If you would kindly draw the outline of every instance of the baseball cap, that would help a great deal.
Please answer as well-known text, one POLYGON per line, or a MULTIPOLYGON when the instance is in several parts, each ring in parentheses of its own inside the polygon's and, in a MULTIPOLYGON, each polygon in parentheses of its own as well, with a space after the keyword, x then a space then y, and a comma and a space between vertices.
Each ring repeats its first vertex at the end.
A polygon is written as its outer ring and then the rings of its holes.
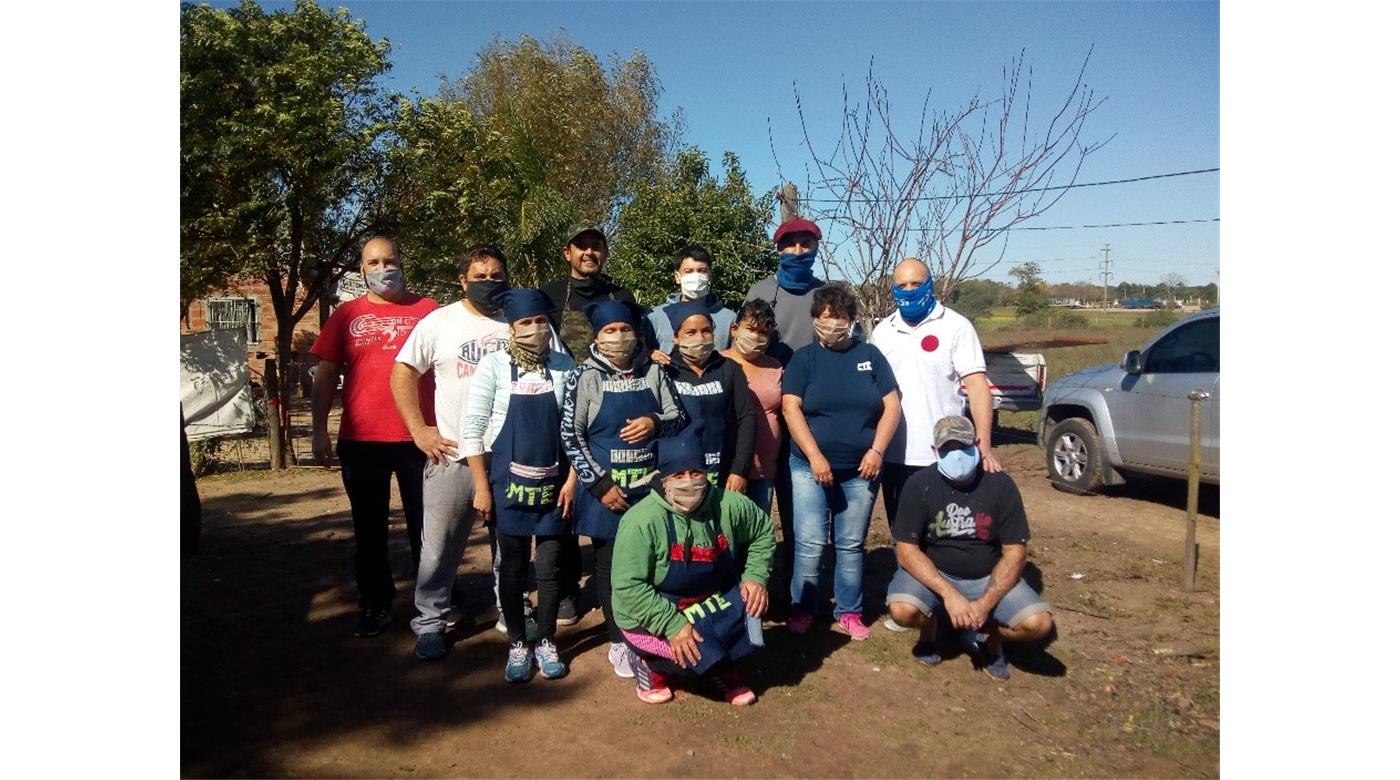
POLYGON ((565 243, 566 246, 585 233, 593 232, 599 235, 603 240, 606 246, 607 241, 607 237, 601 228, 589 223, 580 223, 572 226, 568 233, 568 238, 565 243))
POLYGON ((804 232, 812 233, 819 241, 822 237, 821 229, 814 223, 804 218, 792 218, 781 224, 777 229, 773 237, 775 245, 780 244, 784 236, 791 233, 804 232))
POLYGON ((940 448, 948 442, 957 442, 966 445, 972 445, 976 443, 976 435, 974 425, 968 418, 956 415, 941 418, 935 425, 934 434, 934 448, 940 448))

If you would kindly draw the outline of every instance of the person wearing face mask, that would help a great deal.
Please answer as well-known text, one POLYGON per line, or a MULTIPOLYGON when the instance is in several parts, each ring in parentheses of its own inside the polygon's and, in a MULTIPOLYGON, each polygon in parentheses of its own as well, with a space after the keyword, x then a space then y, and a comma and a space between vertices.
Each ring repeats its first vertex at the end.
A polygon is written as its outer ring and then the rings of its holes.
POLYGON ((502 615, 510 643, 505 674, 509 682, 527 682, 536 665, 545 679, 557 679, 567 673, 554 640, 559 600, 559 551, 573 507, 574 475, 557 437, 541 435, 541 431, 558 429, 566 376, 576 365, 568 355, 550 348, 552 330, 547 315, 551 304, 538 289, 508 290, 502 308, 511 327, 508 348, 486 355, 469 381, 462 444, 474 481, 473 505, 480 515, 495 523, 500 562, 499 591, 502 615), (525 597, 532 538, 539 594, 538 641, 531 649, 526 626, 525 597))
POLYGON ((673 258, 674 278, 679 290, 668 295, 666 302, 653 308, 648 317, 648 323, 655 336, 658 354, 669 357, 673 347, 673 328, 665 310, 670 306, 682 302, 696 301, 702 303, 713 323, 715 346, 717 350, 727 349, 730 342, 730 330, 735 318, 735 312, 723 305, 716 294, 711 291, 711 282, 713 278, 713 264, 711 256, 705 248, 699 245, 689 245, 678 251, 673 258))
POLYGON ((1010 474, 985 470, 974 424, 963 416, 949 416, 936 421, 931 442, 938 451, 937 464, 918 471, 907 481, 892 530, 899 567, 888 588, 887 603, 893 621, 921 632, 912 652, 920 663, 931 666, 942 661, 936 642, 939 620, 934 610, 943 611, 976 664, 996 680, 1007 680, 1011 674, 1002 650, 1004 642, 1027 643, 1044 639, 1054 628, 1052 609, 1022 578, 1030 535, 1022 499, 1010 474))
POLYGON ((706 306, 698 301, 685 301, 667 307, 668 326, 674 337, 671 358, 665 370, 679 394, 690 421, 689 427, 697 431, 705 448, 705 467, 713 483, 727 490, 744 493, 747 489, 748 466, 753 457, 755 428, 754 409, 743 371, 738 364, 716 352, 714 326, 706 306))
POLYGON ((719 489, 709 483, 704 466, 704 447, 694 430, 660 440, 657 466, 648 494, 627 511, 617 537, 612 590, 613 611, 627 646, 638 698, 652 705, 672 700, 671 682, 699 678, 735 707, 752 704, 757 697, 745 684, 734 662, 763 645, 760 619, 766 611, 774 545, 770 515, 739 493, 719 489))
POLYGON ((778 471, 778 457, 784 437, 782 424, 781 393, 782 364, 765 353, 774 324, 773 308, 765 301, 756 299, 745 302, 738 314, 737 320, 731 327, 731 347, 722 353, 743 370, 755 412, 754 441, 754 456, 747 473, 746 495, 764 510, 770 510, 774 482, 778 471))
POLYGON ((570 272, 564 277, 542 285, 540 289, 552 303, 551 320, 573 358, 580 363, 588 358, 593 335, 584 311, 590 303, 605 301, 636 302, 631 292, 615 283, 602 270, 610 254, 606 235, 595 226, 583 224, 572 227, 561 251, 570 272))
MULTIPOLYGON (((591 303, 605 301, 636 302, 631 292, 613 282, 602 270, 610 252, 606 235, 594 225, 581 224, 570 228, 562 253, 569 270, 568 275, 544 285, 540 288, 552 303, 551 321, 564 343, 569 354, 580 364, 589 357, 593 334, 584 310, 591 303)), ((560 625, 573 625, 582 617, 578 603, 581 557, 575 536, 565 540, 562 556, 564 575, 564 594, 559 617, 560 625)), ((654 345, 654 337, 644 322, 644 329, 639 335, 647 344, 654 345)))
MULTIPOLYGON (((935 298, 933 280, 927 265, 917 258, 906 258, 894 268, 892 290, 896 310, 876 324, 870 341, 888 359, 900 388, 903 417, 887 452, 881 475, 881 489, 887 518, 895 518, 903 486, 912 474, 934 463, 937 451, 931 445, 933 423, 946 416, 964 414, 965 404, 961 388, 966 387, 966 406, 978 432, 978 445, 984 470, 994 473, 1002 469, 991 448, 993 401, 981 344, 973 323, 935 298)), ((887 620, 886 627, 898 629, 887 620)))
MULTIPOLYGON (((508 283, 506 260, 498 248, 481 244, 467 250, 459 260, 459 281, 465 293, 461 302, 437 309, 419 322, 400 350, 390 376, 390 386, 401 418, 428 460, 422 472, 424 504, 422 552, 415 589, 415 601, 418 612, 411 625, 418 638, 414 653, 418 659, 428 661, 442 658, 447 652, 447 613, 451 607, 453 586, 476 512, 473 508, 474 480, 460 449, 463 413, 469 399, 470 380, 486 356, 510 346, 510 327, 500 308, 508 283), (415 389, 422 376, 431 372, 435 388, 431 409, 420 402, 415 389)), ((562 351, 563 345, 551 334, 551 349, 562 351)))
MULTIPOLYGON (((775 326, 771 329, 766 353, 786 367, 796 350, 811 343, 813 335, 811 308, 812 296, 826 283, 815 274, 815 263, 822 232, 816 224, 806 219, 796 217, 785 221, 774 231, 773 240, 779 255, 779 268, 776 274, 756 282, 745 295, 745 300, 764 300, 774 312, 775 326)), ((790 436, 784 436, 780 443, 774 487, 783 540, 779 546, 780 571, 776 576, 774 592, 778 600, 777 611, 785 610, 789 583, 794 567, 792 481, 787 465, 790 455, 790 436)))
POLYGON ((620 516, 647 493, 646 476, 656 469, 656 437, 674 435, 689 422, 672 383, 661 366, 653 362, 637 335, 644 311, 637 304, 623 301, 606 301, 589 304, 585 310, 595 335, 588 356, 567 376, 559 432, 567 455, 577 475, 573 527, 574 536, 589 536, 594 551, 594 585, 611 641, 608 658, 619 678, 633 675, 619 631, 613 617, 611 595, 611 562, 620 516))
MULTIPOLYGON (((398 247, 392 238, 376 235, 362 244, 360 269, 368 290, 363 296, 339 305, 328 318, 310 352, 319 359, 312 387, 312 456, 322 467, 331 465, 331 447, 328 424, 339 377, 343 376, 343 403, 336 454, 340 460, 342 478, 350 503, 355 542, 354 566, 361 613, 352 632, 356 637, 379 635, 390 620, 390 608, 395 589, 389 561, 388 538, 391 475, 397 478, 409 538, 413 571, 419 564, 423 518, 422 475, 425 457, 414 444, 412 435, 394 410, 388 382, 395 354, 418 322, 438 307, 435 301, 406 290, 398 247)), ((425 378, 414 390, 431 409, 432 381, 425 378)))
POLYGON ((835 629, 861 641, 870 634, 861 617, 864 546, 884 454, 901 417, 897 384, 886 360, 872 345, 850 338, 858 304, 846 285, 826 285, 814 294, 811 312, 816 341, 798 350, 785 370, 782 381, 783 409, 793 446, 789 462, 793 494, 795 554, 790 594, 794 610, 786 625, 791 633, 804 634, 811 628, 818 607, 820 562, 829 537, 835 540, 835 629))

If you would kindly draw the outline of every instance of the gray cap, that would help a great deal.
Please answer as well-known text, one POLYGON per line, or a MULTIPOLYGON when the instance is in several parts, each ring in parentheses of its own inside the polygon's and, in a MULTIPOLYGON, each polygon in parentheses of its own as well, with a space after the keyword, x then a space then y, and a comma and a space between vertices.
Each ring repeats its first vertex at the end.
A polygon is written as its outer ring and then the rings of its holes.
POLYGON ((973 423, 966 417, 954 415, 942 418, 935 424, 934 435, 934 448, 940 448, 948 442, 959 442, 965 445, 972 445, 976 443, 976 435, 973 423))
POLYGON ((591 232, 598 234, 607 244, 607 237, 603 230, 597 226, 589 223, 581 223, 571 227, 568 232, 568 238, 565 243, 566 246, 571 243, 582 234, 591 232))

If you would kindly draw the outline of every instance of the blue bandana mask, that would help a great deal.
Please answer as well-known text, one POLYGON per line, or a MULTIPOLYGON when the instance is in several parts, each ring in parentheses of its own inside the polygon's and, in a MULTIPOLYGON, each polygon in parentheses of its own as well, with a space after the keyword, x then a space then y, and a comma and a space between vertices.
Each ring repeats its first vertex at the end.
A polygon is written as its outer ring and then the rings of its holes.
POLYGON ((980 459, 980 450, 974 445, 968 445, 962 448, 946 451, 939 451, 937 465, 939 472, 952 481, 959 483, 968 481, 975 475, 980 459))
POLYGON ((908 290, 896 287, 892 289, 892 296, 903 319, 910 324, 916 324, 922 321, 934 307, 936 303, 936 299, 933 294, 933 284, 931 276, 916 288, 908 290))
POLYGON ((403 288, 403 270, 398 268, 380 268, 364 273, 366 288, 383 297, 393 297, 403 288))
POLYGON ((776 279, 779 286, 789 291, 801 293, 820 286, 820 282, 816 280, 813 270, 813 265, 818 251, 814 249, 808 252, 800 254, 779 253, 780 264, 776 279))

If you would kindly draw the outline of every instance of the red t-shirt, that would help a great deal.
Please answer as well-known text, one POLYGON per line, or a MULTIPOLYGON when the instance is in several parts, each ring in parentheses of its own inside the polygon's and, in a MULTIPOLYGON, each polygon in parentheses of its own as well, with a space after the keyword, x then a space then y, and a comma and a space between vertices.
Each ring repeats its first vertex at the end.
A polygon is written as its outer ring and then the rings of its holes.
MULTIPOLYGON (((332 312, 310 352, 318 358, 340 365, 343 373, 343 410, 339 432, 341 440, 380 442, 412 441, 412 437, 399 415, 390 391, 389 378, 398 351, 419 320, 439 306, 433 299, 408 293, 398 302, 372 303, 364 296, 340 305, 332 312)), ((434 386, 431 374, 425 374, 419 382, 419 397, 425 420, 434 420, 433 405, 434 386)))

